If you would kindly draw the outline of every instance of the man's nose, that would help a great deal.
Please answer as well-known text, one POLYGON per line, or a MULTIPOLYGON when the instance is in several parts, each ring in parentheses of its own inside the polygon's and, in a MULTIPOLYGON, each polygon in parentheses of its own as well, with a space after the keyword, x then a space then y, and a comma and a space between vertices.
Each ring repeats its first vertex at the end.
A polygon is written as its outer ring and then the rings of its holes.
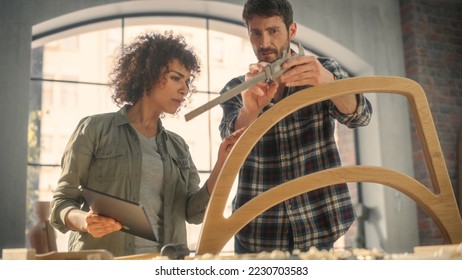
POLYGON ((264 34, 261 36, 260 43, 260 47, 263 48, 268 48, 266 47, 270 46, 270 45, 271 39, 270 41, 270 36, 266 34, 264 34))

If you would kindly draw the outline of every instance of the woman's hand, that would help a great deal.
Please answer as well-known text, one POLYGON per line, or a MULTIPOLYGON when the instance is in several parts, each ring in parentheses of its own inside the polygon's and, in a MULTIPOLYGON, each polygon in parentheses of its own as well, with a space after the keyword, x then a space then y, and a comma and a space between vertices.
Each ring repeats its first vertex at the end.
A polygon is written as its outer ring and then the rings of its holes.
POLYGON ((234 132, 225 138, 220 145, 218 153, 218 161, 220 162, 224 162, 232 148, 237 141, 243 133, 245 131, 246 127, 239 129, 234 132))
POLYGON ((96 238, 102 237, 108 234, 121 229, 122 225, 114 219, 96 215, 90 208, 90 212, 86 212, 76 208, 75 208, 68 211, 65 216, 65 224, 68 229, 75 231, 87 232, 96 238))
POLYGON ((86 231, 94 237, 96 238, 100 238, 115 231, 119 231, 122 227, 120 223, 113 219, 108 217, 100 216, 96 215, 93 211, 89 211, 85 218, 86 224, 86 231))
POLYGON ((232 148, 237 141, 243 133, 247 127, 242 128, 237 130, 225 138, 220 145, 218 153, 218 158, 216 163, 212 170, 209 178, 207 182, 207 187, 209 194, 211 194, 216 184, 217 179, 220 171, 232 148))

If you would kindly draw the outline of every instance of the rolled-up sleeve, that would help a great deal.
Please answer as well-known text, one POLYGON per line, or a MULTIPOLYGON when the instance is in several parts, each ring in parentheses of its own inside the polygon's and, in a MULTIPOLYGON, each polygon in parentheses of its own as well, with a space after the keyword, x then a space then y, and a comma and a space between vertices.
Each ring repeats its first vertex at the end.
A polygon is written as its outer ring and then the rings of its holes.
MULTIPOLYGON (((330 108, 330 112, 335 119, 340 123, 345 125, 350 128, 354 128, 368 125, 370 121, 372 113, 372 108, 370 103, 363 94, 356 94, 357 106, 356 111, 350 114, 345 114, 340 112, 331 101, 330 108)), ((344 79, 349 78, 348 73, 342 68, 338 62, 330 58, 320 57, 319 60, 325 68, 331 72, 337 79, 344 79)))
MULTIPOLYGON (((243 105, 242 99, 240 95, 238 95, 221 104, 220 105, 223 111, 223 116, 221 122, 219 126, 220 134, 221 138, 223 139, 229 135, 234 132, 234 123, 238 116, 243 105)), ((238 85, 244 82, 244 76, 240 76, 231 80, 231 81, 227 83, 220 93, 223 94, 238 85)))
POLYGON ((370 103, 363 94, 356 94, 357 102, 357 107, 355 112, 350 114, 345 114, 340 112, 331 101, 331 107, 330 109, 335 119, 340 123, 345 125, 350 128, 354 128, 368 125, 370 121, 372 113, 372 107, 370 103))

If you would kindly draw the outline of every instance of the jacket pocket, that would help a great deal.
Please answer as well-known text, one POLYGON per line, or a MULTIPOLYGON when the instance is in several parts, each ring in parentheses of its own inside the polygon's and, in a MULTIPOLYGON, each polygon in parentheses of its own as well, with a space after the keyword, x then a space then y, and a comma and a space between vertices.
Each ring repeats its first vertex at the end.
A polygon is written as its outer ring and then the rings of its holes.
POLYGON ((187 186, 189 180, 190 164, 189 158, 173 158, 172 156, 173 168, 178 169, 174 172, 176 173, 177 171, 179 175, 177 179, 177 185, 187 186))
POLYGON ((90 172, 94 175, 97 182, 101 182, 106 184, 111 183, 118 178, 120 178, 120 174, 127 174, 129 171, 129 162, 128 151, 114 146, 99 150, 95 153, 90 172))

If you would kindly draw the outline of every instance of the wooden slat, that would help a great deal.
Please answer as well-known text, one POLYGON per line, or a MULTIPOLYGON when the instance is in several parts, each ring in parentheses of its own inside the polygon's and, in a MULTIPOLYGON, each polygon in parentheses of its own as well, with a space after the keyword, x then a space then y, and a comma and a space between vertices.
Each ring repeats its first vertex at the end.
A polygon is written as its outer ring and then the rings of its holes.
POLYGON ((36 254, 36 250, 33 248, 15 248, 11 249, 2 249, 2 256, 4 260, 109 260, 113 259, 113 255, 106 250, 84 250, 77 252, 59 252, 55 251, 42 254, 36 254))
POLYGON ((462 216, 462 129, 459 133, 458 144, 458 186, 459 184, 458 191, 459 193, 458 198, 458 202, 459 210, 462 216))
POLYGON ((116 260, 146 260, 158 258, 160 255, 160 253, 147 253, 143 254, 139 254, 129 255, 117 257, 113 258, 116 260))
POLYGON ((43 254, 37 254, 34 259, 41 260, 113 260, 113 255, 109 251, 103 250, 84 250, 76 252, 51 252, 43 254))
POLYGON ((418 246, 414 247, 414 253, 417 255, 429 255, 437 252, 443 250, 443 251, 454 252, 459 248, 460 244, 449 244, 445 245, 438 245, 422 246, 418 246))

